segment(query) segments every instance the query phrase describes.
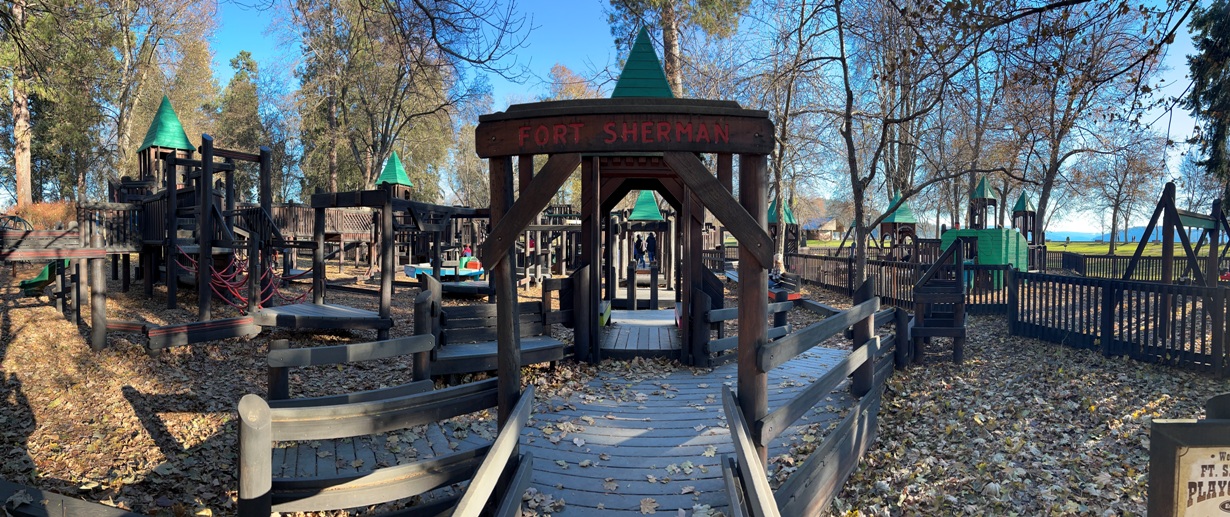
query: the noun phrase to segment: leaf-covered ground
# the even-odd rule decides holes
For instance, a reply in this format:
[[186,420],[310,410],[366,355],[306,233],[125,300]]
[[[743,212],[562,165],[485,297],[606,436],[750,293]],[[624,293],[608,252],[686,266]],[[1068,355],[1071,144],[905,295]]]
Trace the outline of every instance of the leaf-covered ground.
[[1106,358],[1097,352],[1011,336],[1002,317],[977,317],[970,319],[964,365],[952,364],[948,342],[939,340],[928,349],[928,365],[908,368],[889,379],[879,422],[879,436],[834,504],[833,514],[894,515],[1143,515],[1146,511],[1149,452],[1149,423],[1152,418],[1200,418],[1207,398],[1230,390],[1230,382],[1121,358]]

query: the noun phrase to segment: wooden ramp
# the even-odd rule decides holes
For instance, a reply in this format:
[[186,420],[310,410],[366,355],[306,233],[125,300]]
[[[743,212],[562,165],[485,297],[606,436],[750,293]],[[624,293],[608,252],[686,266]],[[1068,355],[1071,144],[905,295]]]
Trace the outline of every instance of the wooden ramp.
[[390,329],[393,325],[392,318],[381,318],[377,312],[340,305],[305,303],[296,304],[259,309],[254,315],[256,324],[261,326],[300,329]]
[[[497,342],[483,342],[481,343],[469,343],[451,344],[437,349],[435,358],[431,364],[431,374],[436,375],[488,371],[497,369]],[[571,354],[570,347],[549,336],[528,336],[520,338],[522,366],[533,364],[560,360]]]
[[602,356],[618,359],[630,359],[634,357],[663,357],[678,359],[681,353],[681,345],[674,310],[612,310],[611,315],[611,325],[604,327],[601,345]]
[[[566,501],[568,514],[639,515],[643,498],[655,500],[658,514],[673,515],[681,508],[690,512],[695,504],[725,511],[729,505],[719,462],[723,454],[733,454],[733,444],[724,420],[720,392],[735,385],[736,367],[732,364],[699,374],[686,367],[664,376],[647,375],[645,380],[629,379],[627,374],[604,372],[587,386],[563,399],[552,400],[536,409],[534,428],[527,428],[522,438],[523,451],[533,452],[535,459],[532,487]],[[783,404],[848,354],[844,351],[816,348],[769,373],[769,410]],[[837,412],[854,401],[840,386],[828,401],[800,420],[802,425],[837,421]],[[797,426],[792,428],[770,444],[769,457],[787,452],[791,444],[803,443]],[[685,494],[684,487],[694,487]]]

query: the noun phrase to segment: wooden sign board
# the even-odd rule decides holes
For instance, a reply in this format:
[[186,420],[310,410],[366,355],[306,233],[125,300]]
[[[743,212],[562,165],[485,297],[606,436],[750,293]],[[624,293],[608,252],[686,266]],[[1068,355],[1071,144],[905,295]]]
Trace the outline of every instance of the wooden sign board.
[[658,153],[666,151],[682,151],[704,153],[769,154],[774,146],[774,126],[764,111],[740,109],[735,103],[672,99],[598,99],[594,100],[552,102],[510,106],[509,111],[481,116],[476,132],[476,152],[480,157],[572,153]]
[[1171,516],[1178,517],[1230,515],[1230,420],[1157,419],[1152,421],[1150,441],[1150,469],[1148,510],[1149,516]]

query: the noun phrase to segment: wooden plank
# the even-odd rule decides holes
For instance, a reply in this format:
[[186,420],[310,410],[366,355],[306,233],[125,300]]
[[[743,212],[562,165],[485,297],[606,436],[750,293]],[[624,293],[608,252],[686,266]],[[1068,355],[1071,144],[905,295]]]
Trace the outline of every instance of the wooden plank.
[[765,371],[769,371],[815,346],[824,340],[843,331],[856,322],[872,315],[879,310],[879,297],[869,300],[787,336],[775,342],[767,344],[760,349],[757,360],[759,367]]
[[377,433],[436,421],[494,406],[496,378],[425,393],[361,403],[299,408],[271,408],[271,418],[274,424],[273,441],[329,439]]
[[721,465],[724,483],[730,502],[729,511],[730,517],[746,517],[746,495],[742,488],[743,483],[741,475],[738,471],[737,461],[727,455],[723,455],[721,459]]
[[[446,307],[442,308],[443,322],[446,322],[452,319],[487,318],[495,318],[497,315],[497,306],[494,304],[475,304],[473,305]],[[518,303],[518,309],[519,313],[542,314],[542,305],[541,301],[527,301]]]
[[57,516],[90,517],[143,517],[143,515],[134,512],[97,503],[90,502],[31,487],[0,480],[0,499],[5,500],[15,499],[16,495],[23,493],[31,498],[32,502],[27,504],[15,505],[6,504],[5,509],[7,513],[16,517],[52,517]]
[[757,517],[775,517],[780,516],[772,490],[768,484],[767,473],[754,443],[746,421],[733,392],[728,389],[722,389],[722,402],[730,430],[730,436],[734,442],[739,469],[747,491],[746,495],[750,513]]
[[855,348],[847,358],[833,367],[829,372],[796,395],[787,403],[774,410],[753,424],[753,430],[767,443],[778,436],[809,411],[838,385],[859,368],[871,361],[879,347],[879,337],[874,337],[864,346]]
[[54,248],[52,249],[0,249],[0,261],[47,261],[61,259],[101,259],[106,258],[107,251],[102,248],[66,248],[60,249]]
[[375,360],[427,351],[435,347],[434,337],[429,334],[411,336],[375,342],[318,347],[277,350],[271,350],[268,355],[268,367],[298,367],[314,365],[333,364]]
[[518,517],[523,500],[523,496],[531,481],[533,470],[533,454],[525,451],[517,461],[517,467],[512,475],[504,494],[500,499],[495,513],[495,517]]
[[[773,241],[761,224],[741,206],[710,172],[695,154],[681,152],[666,152],[663,158],[706,207],[734,236],[740,242],[741,250],[747,250],[763,269],[772,266]],[[741,174],[749,173],[741,168]]]
[[478,517],[486,506],[500,479],[505,467],[517,453],[521,431],[528,420],[533,406],[535,389],[531,383],[520,395],[519,399],[508,415],[492,445],[490,450],[479,467],[458,504],[454,516],[465,517]]
[[496,218],[493,205],[492,230],[482,246],[480,257],[488,268],[493,269],[504,259],[522,231],[547,205],[562,185],[581,163],[581,156],[577,154],[557,154],[551,156],[541,170],[536,174],[529,187],[518,200],[509,207],[502,207],[507,211]]
[[351,404],[393,399],[432,391],[434,384],[429,380],[421,380],[398,385],[370,390],[315,397],[303,397],[290,399],[270,400],[269,406],[275,408],[318,407],[345,404]]
[[816,515],[829,505],[858,464],[860,459],[875,439],[878,413],[881,400],[881,390],[877,390],[872,394],[863,398],[857,407],[849,413],[836,430],[831,433],[820,447],[816,449],[779,489],[778,503],[781,513],[787,515]]

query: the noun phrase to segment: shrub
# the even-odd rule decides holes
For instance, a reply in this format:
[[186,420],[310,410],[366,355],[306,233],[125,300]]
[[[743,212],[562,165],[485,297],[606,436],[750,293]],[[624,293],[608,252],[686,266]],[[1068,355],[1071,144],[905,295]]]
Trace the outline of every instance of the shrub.
[[76,204],[68,201],[59,201],[57,202],[37,203],[14,209],[12,213],[21,217],[29,222],[36,230],[43,230],[54,229],[58,226],[67,228],[71,222],[76,221]]

